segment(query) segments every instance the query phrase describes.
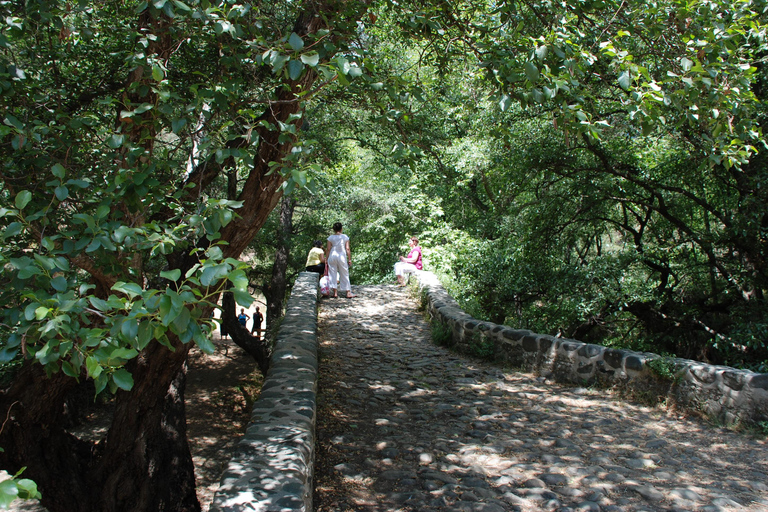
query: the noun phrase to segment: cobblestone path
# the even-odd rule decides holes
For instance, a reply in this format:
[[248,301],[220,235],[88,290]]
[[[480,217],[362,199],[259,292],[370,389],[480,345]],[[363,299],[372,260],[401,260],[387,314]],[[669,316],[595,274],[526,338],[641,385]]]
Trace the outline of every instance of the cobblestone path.
[[356,299],[323,299],[320,308],[320,369],[314,505],[316,512],[371,511],[462,511],[483,512],[524,511],[768,511],[768,443],[662,410],[624,402],[603,391],[548,383],[529,375],[458,356],[430,342],[430,328],[406,290],[392,286],[355,286]]

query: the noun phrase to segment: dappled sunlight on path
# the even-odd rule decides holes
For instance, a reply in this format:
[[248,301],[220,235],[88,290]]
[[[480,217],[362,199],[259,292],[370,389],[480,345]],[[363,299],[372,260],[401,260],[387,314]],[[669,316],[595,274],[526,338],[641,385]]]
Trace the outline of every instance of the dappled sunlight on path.
[[214,341],[216,348],[215,354],[204,354],[196,348],[191,352],[185,397],[188,438],[194,462],[197,492],[203,511],[207,510],[219,485],[220,478],[250,418],[252,404],[256,397],[262,377],[253,358],[229,340],[216,337]]
[[605,391],[551,384],[535,377],[458,356],[431,343],[430,328],[406,290],[392,286],[354,286],[355,299],[323,299],[320,310],[320,377],[319,381],[315,508],[316,512],[369,511],[475,511],[479,512],[557,510],[644,511],[679,510],[726,511],[731,510],[768,511],[768,448],[765,440],[756,440],[662,410],[622,402]]

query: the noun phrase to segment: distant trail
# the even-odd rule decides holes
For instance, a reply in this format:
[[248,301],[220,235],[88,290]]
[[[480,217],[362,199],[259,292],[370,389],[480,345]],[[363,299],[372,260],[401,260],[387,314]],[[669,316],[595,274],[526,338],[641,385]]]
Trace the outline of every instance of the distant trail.
[[768,444],[663,411],[621,402],[605,391],[548,384],[533,376],[464,358],[431,343],[430,328],[406,290],[393,286],[353,286],[357,299],[323,299],[320,309],[320,367],[315,512],[456,511],[486,512],[558,510],[563,511],[768,511]]

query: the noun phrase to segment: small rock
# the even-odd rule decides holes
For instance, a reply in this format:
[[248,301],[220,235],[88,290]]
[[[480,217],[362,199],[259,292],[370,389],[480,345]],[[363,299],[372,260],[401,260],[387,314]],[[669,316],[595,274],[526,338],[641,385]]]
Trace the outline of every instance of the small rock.
[[532,478],[527,480],[523,483],[524,487],[531,489],[536,488],[546,488],[546,483],[540,479],[536,478]]

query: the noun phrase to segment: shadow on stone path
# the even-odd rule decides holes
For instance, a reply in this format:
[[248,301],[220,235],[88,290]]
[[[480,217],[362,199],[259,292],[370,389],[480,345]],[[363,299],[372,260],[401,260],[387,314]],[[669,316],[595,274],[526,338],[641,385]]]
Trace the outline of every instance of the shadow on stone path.
[[431,343],[429,326],[406,290],[392,286],[355,286],[356,299],[323,299],[319,310],[320,364],[314,506],[316,512],[371,511],[464,511],[481,512],[524,511],[768,511],[768,443],[666,412],[621,401],[605,391],[563,386],[540,381],[534,376],[464,358]]

